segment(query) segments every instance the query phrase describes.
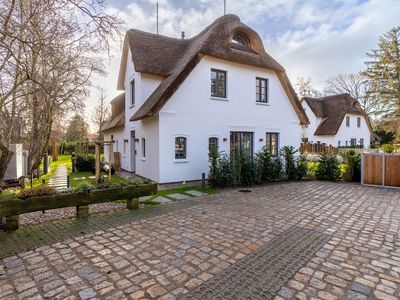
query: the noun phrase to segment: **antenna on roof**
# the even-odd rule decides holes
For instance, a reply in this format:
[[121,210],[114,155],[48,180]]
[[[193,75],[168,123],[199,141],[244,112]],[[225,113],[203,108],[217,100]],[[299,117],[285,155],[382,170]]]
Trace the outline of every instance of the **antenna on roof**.
[[226,15],[226,0],[224,0],[224,15]]
[[158,2],[157,0],[156,7],[156,29],[157,35],[159,34],[159,30],[158,29],[159,25],[158,14],[158,10],[159,4],[158,6]]

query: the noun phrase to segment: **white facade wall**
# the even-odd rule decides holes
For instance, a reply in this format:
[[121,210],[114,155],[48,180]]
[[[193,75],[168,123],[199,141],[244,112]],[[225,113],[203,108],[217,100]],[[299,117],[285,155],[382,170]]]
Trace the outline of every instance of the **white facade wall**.
[[[369,148],[370,144],[370,132],[366,121],[364,116],[353,114],[346,114],[338,131],[336,135],[325,136],[323,135],[314,135],[315,132],[322,119],[315,116],[315,115],[307,103],[303,100],[302,104],[311,123],[306,128],[306,133],[304,137],[308,138],[309,142],[318,142],[325,143],[332,146],[337,147],[340,140],[340,146],[346,146],[346,140],[349,147],[351,139],[357,139],[357,145],[361,144],[360,143],[360,139],[364,139],[364,148]],[[346,118],[348,115],[350,118],[350,125],[348,128],[346,125]],[[357,118],[361,118],[361,126],[357,128]]]
[[[159,115],[160,153],[160,182],[172,182],[201,179],[201,173],[208,173],[208,137],[219,137],[219,150],[229,153],[231,131],[245,131],[254,133],[254,152],[259,151],[265,144],[266,132],[279,132],[279,147],[290,145],[298,148],[300,144],[301,130],[300,122],[275,72],[259,68],[237,64],[205,56],[190,74],[171,98],[161,110]],[[227,72],[227,99],[223,100],[210,97],[211,69],[219,69]],[[269,78],[269,105],[256,103],[256,77]],[[187,138],[187,160],[175,160],[175,136],[183,136]]]

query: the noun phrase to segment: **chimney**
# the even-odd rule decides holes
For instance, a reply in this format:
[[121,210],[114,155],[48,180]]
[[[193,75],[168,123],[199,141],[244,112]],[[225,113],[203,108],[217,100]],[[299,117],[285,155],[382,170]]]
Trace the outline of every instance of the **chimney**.
[[185,39],[185,33],[183,30],[181,33],[181,39]]

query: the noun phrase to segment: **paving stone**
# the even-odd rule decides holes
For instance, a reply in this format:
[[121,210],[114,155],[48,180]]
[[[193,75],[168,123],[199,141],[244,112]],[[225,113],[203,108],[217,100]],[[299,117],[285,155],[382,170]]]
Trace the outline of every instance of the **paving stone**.
[[168,194],[168,197],[170,197],[177,200],[184,200],[189,198],[191,197],[184,194],[178,193],[174,193],[172,194]]
[[96,296],[96,292],[91,288],[86,288],[88,289],[85,289],[79,292],[79,295],[80,299],[84,300],[92,298]]
[[351,286],[351,288],[350,289],[356,292],[363,294],[367,296],[371,294],[372,290],[371,288],[365,285],[359,284],[361,283],[354,282]]
[[154,202],[162,204],[166,203],[170,203],[173,201],[169,199],[161,196],[159,196],[154,199],[153,200]]
[[207,193],[195,190],[188,190],[190,191],[185,191],[185,193],[195,197],[198,197],[207,195]]

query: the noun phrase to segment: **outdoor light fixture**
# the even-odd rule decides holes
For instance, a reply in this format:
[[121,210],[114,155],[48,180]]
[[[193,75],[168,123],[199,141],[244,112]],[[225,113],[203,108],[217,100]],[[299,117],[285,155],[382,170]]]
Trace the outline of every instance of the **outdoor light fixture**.
[[265,139],[261,138],[260,137],[259,142],[263,142],[263,140]]
[[223,141],[226,142],[227,140],[227,138],[223,138]]
[[139,142],[139,138],[135,138],[135,142]]

